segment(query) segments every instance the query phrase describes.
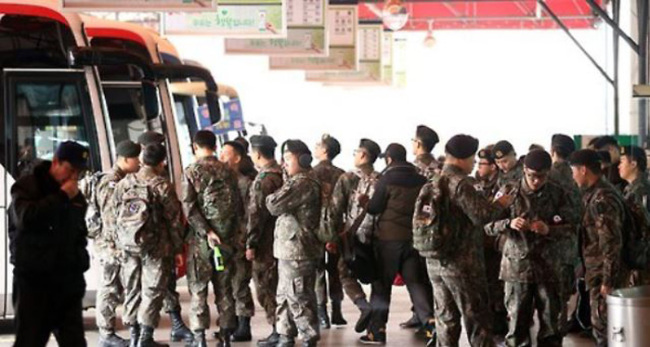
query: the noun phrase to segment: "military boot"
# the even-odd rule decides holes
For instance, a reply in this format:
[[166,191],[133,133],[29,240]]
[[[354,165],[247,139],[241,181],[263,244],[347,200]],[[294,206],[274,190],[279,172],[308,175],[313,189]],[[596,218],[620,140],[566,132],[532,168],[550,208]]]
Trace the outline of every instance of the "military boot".
[[331,323],[332,325],[341,326],[347,325],[347,321],[344,318],[342,314],[341,307],[341,301],[339,300],[334,300],[330,303],[332,304],[331,313]]
[[185,346],[196,347],[207,347],[205,332],[204,330],[196,330],[198,331],[194,331],[194,334],[192,343]]
[[140,326],[136,323],[132,325],[129,327],[130,335],[129,347],[137,347],[140,335]]
[[278,342],[276,346],[279,347],[293,347],[295,346],[295,342],[294,338],[284,335],[280,335],[279,341]]
[[321,329],[330,329],[331,326],[327,311],[327,307],[326,304],[323,304],[318,306],[318,311],[317,311]]
[[99,343],[97,344],[101,347],[125,347],[129,346],[129,341],[126,340],[117,335],[113,332],[109,333],[103,334],[101,334],[99,338]]
[[238,317],[238,327],[234,332],[232,336],[232,342],[247,342],[252,340],[251,330],[250,323],[250,317]]
[[274,324],[272,333],[266,338],[258,341],[257,346],[260,347],[276,347],[279,341],[280,337],[276,330],[275,326]]
[[166,344],[162,344],[155,342],[153,337],[154,329],[155,328],[143,325],[142,324],[141,328],[139,341],[137,347],[168,347],[170,346]]
[[169,314],[172,325],[172,329],[171,331],[170,338],[172,342],[177,342],[181,341],[190,342],[193,340],[193,334],[191,330],[187,328],[185,324],[182,319],[181,312],[170,312]]
[[231,345],[232,331],[227,329],[221,329],[219,342],[217,342],[216,347],[231,347]]
[[360,312],[360,316],[355,326],[355,330],[357,333],[361,333],[365,331],[369,324],[372,312],[372,307],[365,298],[355,300],[355,305],[359,308]]

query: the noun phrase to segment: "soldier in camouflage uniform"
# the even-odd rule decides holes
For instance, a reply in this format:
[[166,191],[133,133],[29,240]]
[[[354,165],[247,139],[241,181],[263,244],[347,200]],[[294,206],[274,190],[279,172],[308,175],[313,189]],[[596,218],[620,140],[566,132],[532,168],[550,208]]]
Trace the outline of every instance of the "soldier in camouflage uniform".
[[305,144],[298,140],[288,140],[283,146],[284,167],[289,178],[284,184],[281,189],[267,197],[266,204],[271,214],[277,217],[274,239],[274,255],[278,260],[278,276],[279,280],[276,297],[277,307],[277,327],[280,339],[276,347],[285,347],[294,346],[294,339],[299,334],[303,341],[303,347],[315,347],[320,338],[315,289],[316,271],[325,244],[334,240],[334,235],[319,228],[321,212],[321,198],[320,185],[313,175],[310,165],[312,160],[311,153]]
[[[252,263],[246,259],[245,253],[246,225],[248,217],[247,209],[244,213],[238,214],[238,221],[237,234],[235,237],[235,253],[233,261],[235,268],[232,281],[238,325],[232,336],[232,342],[245,342],[252,340],[250,324],[250,320],[254,313],[254,304],[250,288],[250,284],[252,277]],[[244,174],[243,167],[246,156],[246,148],[238,141],[225,142],[220,155],[220,160],[229,166],[232,171],[237,175],[238,189],[243,206],[248,206],[250,189],[253,180],[248,176]]]
[[95,259],[97,259],[101,269],[100,283],[97,291],[96,306],[96,321],[100,334],[99,345],[103,347],[116,347],[129,345],[127,341],[115,334],[116,312],[116,307],[121,303],[124,289],[120,278],[121,274],[120,256],[115,244],[115,236],[108,233],[111,231],[116,232],[113,219],[115,214],[111,209],[111,202],[116,184],[128,174],[137,172],[140,167],[139,155],[142,147],[131,141],[127,140],[118,144],[116,149],[117,159],[113,169],[102,177],[97,184],[95,194],[95,199],[102,224],[98,225],[97,231],[89,228],[89,232],[94,234],[93,242]]
[[[157,327],[169,277],[172,272],[170,258],[175,259],[177,264],[182,263],[182,253],[184,228],[182,222],[181,206],[171,182],[164,176],[166,149],[161,144],[153,144],[145,147],[142,156],[143,166],[138,173],[128,175],[116,185],[113,197],[113,210],[117,214],[115,233],[119,250],[124,254],[122,265],[122,282],[126,290],[123,321],[130,326],[132,346],[136,340],[139,347],[164,346],[153,342],[153,329]],[[151,214],[143,228],[138,232],[141,242],[138,252],[122,247],[129,235],[123,235],[126,229],[120,218],[125,208],[134,214],[133,206],[122,206],[124,197],[136,184],[146,186],[151,198],[147,207]]]
[[[191,297],[191,315],[190,324],[194,334],[194,346],[200,347],[206,344],[205,331],[210,326],[210,311],[207,303],[208,285],[212,282],[215,292],[217,307],[219,312],[220,340],[219,346],[230,346],[231,335],[237,325],[234,299],[232,293],[232,278],[234,271],[233,257],[235,252],[234,241],[237,231],[238,215],[243,213],[240,197],[234,172],[215,157],[216,138],[213,132],[202,130],[195,135],[193,144],[196,161],[185,169],[183,180],[183,209],[190,225],[188,260],[188,285]],[[222,254],[224,270],[216,272],[212,254],[217,246]]]
[[572,154],[570,158],[574,179],[579,187],[583,189],[582,246],[582,251],[586,269],[585,279],[590,295],[592,330],[598,346],[607,346],[607,315],[606,298],[615,288],[619,288],[627,279],[621,257],[624,207],[622,197],[611,184],[603,178],[599,155],[594,150],[580,150]]
[[[647,229],[650,224],[650,212],[649,208],[650,190],[650,185],[647,174],[647,159],[645,150],[637,146],[626,146],[621,148],[621,158],[619,166],[620,176],[629,183],[624,190],[624,197],[628,206],[630,206],[632,213],[638,216],[639,220],[644,221],[643,232],[647,234]],[[636,270],[632,272],[630,279],[630,286],[635,286],[650,285],[650,270],[641,271]],[[649,235],[642,235],[647,239]]]
[[[172,325],[170,335],[170,339],[175,342],[183,340],[189,343],[193,338],[193,334],[186,326],[182,318],[181,311],[181,307],[179,299],[179,294],[176,289],[177,278],[176,273],[176,268],[173,263],[173,259],[169,259],[171,272],[163,303],[164,311],[169,315]],[[164,135],[155,131],[146,131],[138,137],[137,141],[143,148],[150,144],[158,144],[165,145],[166,140]],[[166,166],[163,176],[170,178],[168,169]]]
[[561,264],[555,261],[555,248],[558,242],[568,238],[568,235],[574,233],[579,218],[571,203],[568,192],[553,182],[547,181],[552,164],[551,156],[545,150],[533,150],[527,154],[524,160],[524,177],[518,186],[514,187],[514,202],[510,205],[508,218],[488,224],[485,229],[490,236],[502,235],[506,238],[501,265],[500,279],[505,281],[505,301],[510,319],[509,330],[506,340],[507,346],[531,346],[530,327],[533,323],[533,315],[536,309],[538,313],[540,326],[536,343],[541,346],[562,346],[562,336],[558,322],[560,315],[562,297],[561,292]]
[[265,311],[268,324],[273,327],[272,333],[265,339],[259,341],[258,346],[273,347],[277,344],[279,337],[276,331],[276,291],[278,282],[277,261],[273,256],[273,240],[276,218],[270,214],[266,206],[266,197],[277,191],[282,185],[282,169],[274,158],[276,143],[270,136],[254,136],[250,139],[252,149],[251,157],[259,172],[251,186],[249,199],[246,247],[246,258],[252,262],[253,279],[255,284],[258,301]]
[[[562,335],[566,335],[569,327],[567,319],[568,315],[568,302],[576,287],[576,269],[582,268],[579,252],[578,237],[579,223],[577,223],[574,232],[565,234],[566,237],[556,241],[554,248],[557,252],[553,259],[556,259],[561,272],[559,281],[561,293],[561,302],[560,317],[558,322]],[[582,216],[581,208],[582,204],[580,191],[573,179],[571,168],[567,161],[569,157],[575,150],[575,144],[572,138],[566,135],[560,134],[555,134],[552,138],[550,151],[553,163],[549,175],[548,179],[552,182],[561,187],[568,193],[569,200],[576,216]]]
[[612,136],[607,135],[605,136],[600,136],[592,140],[591,144],[594,150],[601,152],[605,152],[609,153],[609,160],[607,161],[609,165],[603,173],[605,178],[622,193],[627,185],[629,183],[622,178],[621,179],[618,168],[621,156],[618,140]]
[[[340,279],[343,289],[353,303],[359,308],[361,315],[355,326],[355,331],[361,333],[367,328],[371,314],[371,308],[366,296],[354,273],[349,268],[344,257],[357,235],[371,235],[373,219],[365,214],[365,210],[360,203],[360,196],[372,196],[374,185],[379,178],[379,173],[375,171],[373,165],[381,152],[380,146],[370,139],[362,139],[354,155],[355,170],[342,174],[339,178],[334,188],[331,204],[324,222],[328,227],[331,234],[339,236],[341,254],[337,264]],[[355,224],[360,224],[356,230],[351,230]]]
[[432,178],[434,174],[439,173],[441,169],[441,165],[432,154],[435,145],[439,142],[439,138],[436,132],[432,129],[423,125],[419,125],[416,130],[416,136],[412,141],[413,149],[413,153],[416,157],[414,164],[419,174],[423,175],[428,179]]
[[509,141],[500,141],[495,144],[493,150],[493,154],[495,158],[495,161],[500,170],[497,182],[498,190],[509,184],[517,184],[523,176],[523,164],[519,161],[512,145]]
[[[331,253],[324,250],[323,254],[323,258],[318,270],[316,282],[316,292],[318,307],[318,315],[321,328],[326,329],[330,329],[330,322],[327,311],[327,304],[328,284],[329,282],[329,295],[332,302],[332,325],[346,325],[347,323],[342,315],[341,308],[341,303],[343,299],[343,291],[337,267],[339,256],[335,253]],[[320,161],[313,169],[313,173],[319,181],[321,185],[321,195],[322,215],[325,216],[329,207],[334,188],[339,178],[345,171],[333,165],[332,161],[340,152],[340,143],[334,138],[325,134],[315,146],[315,158]],[[322,224],[321,228],[327,228],[326,224]]]
[[[448,210],[439,212],[443,217],[439,230],[447,230],[448,237],[435,254],[418,239],[414,239],[414,246],[426,258],[429,277],[433,285],[437,340],[438,346],[457,346],[461,331],[461,316],[462,318],[471,346],[494,346],[491,323],[491,316],[488,304],[486,274],[483,250],[483,226],[501,214],[504,207],[512,200],[510,195],[505,195],[493,204],[474,189],[472,178],[468,177],[474,166],[474,157],[478,148],[478,140],[466,135],[456,135],[449,140],[445,148],[447,155],[440,179],[427,183],[422,189],[416,203],[414,218],[414,227],[418,234],[431,223],[431,211],[438,208],[431,205],[429,198],[434,187],[444,192],[448,202]],[[429,345],[433,345],[433,338]]]

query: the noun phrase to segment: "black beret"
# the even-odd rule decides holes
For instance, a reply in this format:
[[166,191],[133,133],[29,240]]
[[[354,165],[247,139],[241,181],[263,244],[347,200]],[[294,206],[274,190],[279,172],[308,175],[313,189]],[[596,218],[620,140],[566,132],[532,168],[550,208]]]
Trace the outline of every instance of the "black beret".
[[165,140],[165,136],[162,134],[155,131],[147,131],[145,132],[139,136],[137,141],[140,145],[145,146],[156,143],[159,144],[164,144]]
[[235,141],[228,141],[224,143],[224,146],[228,145],[229,146],[233,147],[233,148],[242,158],[245,157],[246,157],[246,150],[244,146],[238,141],[234,140]]
[[432,129],[424,125],[418,125],[416,132],[416,138],[423,142],[424,145],[430,148],[434,148],[437,143],[439,143],[439,138],[437,133]]
[[117,157],[118,156],[125,158],[135,158],[139,156],[141,152],[142,147],[136,143],[130,140],[124,140],[119,143],[116,148]]
[[445,151],[452,156],[458,159],[466,159],[475,155],[478,149],[479,141],[475,138],[468,135],[460,134],[453,137],[448,141],[445,147]]
[[269,136],[265,135],[255,135],[250,138],[250,141],[251,147],[255,148],[259,148],[259,147],[274,150],[277,146],[277,145],[273,138]]
[[601,162],[604,163],[611,164],[611,160],[612,161],[610,152],[606,150],[599,150],[597,151],[596,151],[598,155],[601,159]]
[[321,142],[325,147],[330,158],[333,158],[337,156],[341,151],[341,147],[339,141],[333,137],[332,137],[328,134],[324,134],[321,139]]
[[283,153],[288,152],[298,156],[306,154],[311,156],[311,152],[308,147],[303,141],[299,140],[288,140],[282,145]]
[[145,165],[152,166],[156,166],[165,160],[166,156],[166,150],[163,145],[158,143],[153,143],[155,144],[150,144],[145,147],[143,153],[143,161]]
[[634,161],[636,161],[640,170],[645,171],[647,166],[647,158],[646,153],[644,149],[638,146],[633,146],[625,146],[621,147],[621,155],[630,157]]
[[397,162],[405,162],[406,160],[407,153],[405,148],[401,145],[396,143],[391,143],[386,149],[384,153],[380,154],[381,159],[382,158],[389,158],[394,161]]
[[552,137],[551,146],[561,149],[561,151],[569,155],[575,151],[576,147],[574,140],[570,137],[564,134],[554,134]]
[[514,148],[512,144],[509,142],[504,140],[498,142],[494,145],[493,152],[495,159],[500,159],[510,154],[514,153]]
[[379,145],[375,142],[369,139],[364,139],[360,140],[359,148],[362,148],[366,150],[372,158],[372,161],[376,160],[376,159],[381,153],[381,149]]
[[493,155],[492,150],[488,148],[483,148],[485,149],[480,150],[478,154],[478,156],[480,159],[484,159],[488,161],[489,163],[494,164],[495,164],[495,159]]
[[76,142],[72,141],[65,141],[59,145],[56,151],[55,156],[60,162],[68,162],[70,165],[79,170],[85,170],[88,166],[89,154],[89,150],[84,146]]
[[569,159],[570,165],[575,166],[583,166],[599,164],[603,161],[596,151],[589,149],[583,149],[575,152],[571,155]]
[[617,146],[618,146],[618,142],[614,137],[607,135],[605,136],[601,136],[593,140],[593,145],[595,149],[600,149],[608,145]]
[[531,170],[540,172],[542,171],[546,171],[550,169],[552,165],[552,159],[549,153],[544,150],[537,149],[531,151],[526,155],[524,160],[524,164],[527,168]]
[[237,137],[234,141],[240,143],[244,149],[246,154],[249,150],[249,143],[246,139],[246,138],[239,136],[241,137]]

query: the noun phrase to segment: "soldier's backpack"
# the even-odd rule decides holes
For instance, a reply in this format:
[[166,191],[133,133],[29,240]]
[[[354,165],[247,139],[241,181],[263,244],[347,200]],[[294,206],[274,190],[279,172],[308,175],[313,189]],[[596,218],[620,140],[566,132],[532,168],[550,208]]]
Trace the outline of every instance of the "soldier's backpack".
[[86,199],[88,206],[85,216],[85,220],[87,227],[89,238],[94,239],[101,233],[102,227],[102,221],[100,208],[97,199],[97,187],[102,178],[107,174],[103,172],[97,172],[86,176],[82,181],[83,183],[81,190]]
[[138,179],[135,174],[129,174],[119,183],[114,196],[116,200],[115,206],[116,224],[117,228],[116,233],[116,244],[119,248],[127,251],[136,253],[141,251],[147,246],[151,246],[155,245],[154,239],[155,234],[151,229],[151,223],[155,221],[155,203],[153,194],[147,184]]
[[439,259],[444,259],[452,249],[454,234],[452,229],[446,218],[450,209],[449,179],[445,176],[441,175],[435,175],[428,183],[424,185],[417,200],[413,220],[413,243],[414,247],[423,257]]

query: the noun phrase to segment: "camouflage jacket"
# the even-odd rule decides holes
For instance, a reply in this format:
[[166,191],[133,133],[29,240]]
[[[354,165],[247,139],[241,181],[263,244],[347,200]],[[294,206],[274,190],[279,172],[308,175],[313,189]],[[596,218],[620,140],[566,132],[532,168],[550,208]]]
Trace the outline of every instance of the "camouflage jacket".
[[[380,174],[374,170],[373,165],[364,165],[356,170],[345,173],[339,178],[335,186],[330,207],[327,216],[328,221],[327,225],[330,233],[334,235],[339,235],[353,226],[357,220],[363,214],[363,209],[359,202],[359,196],[364,194],[371,197],[374,192],[374,185],[378,181]],[[373,216],[366,215],[355,233],[361,236],[362,241],[372,235],[373,227]]]
[[436,174],[441,172],[440,164],[434,157],[431,153],[422,154],[417,156],[413,164],[415,165],[416,169],[419,174],[425,176],[429,180]]
[[224,248],[232,247],[239,217],[243,211],[235,174],[227,165],[222,163],[214,156],[199,159],[184,170],[182,185],[182,197],[183,209],[190,227],[189,241],[192,251],[205,256],[209,256],[209,246],[207,240],[207,233],[212,230],[219,236]]
[[[151,212],[154,217],[147,227],[147,232],[155,236],[157,240],[157,244],[153,245],[145,245],[149,253],[156,257],[168,257],[178,254],[182,251],[184,230],[185,230],[182,219],[182,207],[176,193],[173,185],[169,179],[164,176],[157,174],[151,167],[143,167],[138,173],[129,175],[134,175],[139,182],[144,182],[149,188],[154,200],[151,207]],[[127,181],[123,179],[116,185],[113,197],[114,202],[117,202],[117,198],[123,196],[125,191],[129,188]],[[114,232],[119,233],[120,229],[116,227]]]
[[100,232],[93,241],[95,255],[102,261],[108,261],[116,259],[120,256],[115,244],[115,234],[116,230],[115,219],[115,213],[111,202],[117,183],[123,179],[126,175],[116,164],[113,169],[101,178],[96,187],[96,199],[102,221],[102,228]]
[[[574,215],[578,216],[582,216],[582,196],[579,188],[573,179],[572,171],[568,162],[555,162],[549,173],[548,179],[561,187],[567,192],[571,207],[574,211]],[[559,253],[556,259],[566,264],[575,264],[580,261],[579,256],[580,256],[578,238],[579,223],[576,223],[576,228],[573,233],[567,234],[567,238],[560,240],[557,244],[556,249]]]
[[649,202],[650,204],[650,182],[644,173],[640,173],[638,178],[631,183],[625,187],[624,194],[625,199],[628,203],[632,203],[642,208],[647,215],[650,210]]
[[456,277],[472,277],[485,278],[485,264],[483,244],[484,233],[483,226],[498,216],[503,210],[499,205],[493,204],[474,188],[474,179],[468,176],[457,167],[452,165],[444,165],[441,175],[447,176],[449,183],[450,202],[449,217],[445,219],[451,224],[444,226],[451,228],[457,243],[450,246],[455,248],[448,259],[431,259],[434,273],[439,276]]
[[272,257],[273,249],[273,241],[276,218],[270,214],[266,206],[266,197],[277,191],[281,187],[283,182],[282,175],[282,169],[274,160],[273,163],[261,169],[250,188],[249,202],[247,210],[248,214],[246,245],[246,249],[254,249],[258,254],[258,256]]
[[512,184],[518,184],[520,179],[523,177],[523,164],[521,160],[517,162],[516,166],[506,173],[502,171],[499,171],[497,182],[497,189],[499,190],[503,188],[504,186]]
[[310,260],[322,258],[324,243],[333,240],[333,235],[320,231],[321,198],[320,185],[310,172],[302,172],[288,179],[280,189],[266,198],[266,204],[269,211],[272,215],[277,217],[274,239],[274,257],[280,260]]
[[621,284],[623,270],[623,266],[621,257],[624,208],[620,195],[612,185],[602,177],[593,186],[586,189],[583,195],[584,214],[582,220],[582,248],[586,271],[585,277],[588,286],[592,288],[604,285],[615,287]]
[[247,225],[249,210],[245,207],[249,206],[249,202],[250,190],[253,180],[247,176],[242,174],[239,174],[237,179],[238,183],[238,189],[240,196],[240,200],[244,208],[243,212],[238,214],[238,225],[236,239],[236,244],[237,248],[244,251],[246,247]]
[[485,197],[489,199],[494,198],[498,190],[497,183],[498,173],[494,173],[491,177],[480,177],[477,172],[475,178],[476,182],[475,185],[475,189],[479,192]]
[[[323,229],[322,232],[328,232],[327,227],[328,229],[327,222],[328,212],[332,199],[332,195],[336,184],[341,175],[345,174],[345,171],[333,165],[331,161],[327,160],[319,162],[313,169],[312,173],[319,182],[321,186],[321,223],[320,228]],[[336,233],[335,236],[339,236]]]
[[[515,199],[509,208],[509,218],[492,223],[493,228],[485,228],[489,235],[494,236],[502,233],[506,238],[501,265],[500,279],[504,281],[530,283],[557,282],[560,278],[560,272],[559,263],[555,259],[555,250],[557,242],[565,239],[575,232],[579,217],[572,206],[567,192],[559,186],[552,182],[548,182],[538,191],[531,190],[523,177],[516,191]],[[543,222],[549,227],[549,234],[545,236],[540,235],[531,231],[518,231],[510,228],[511,219],[522,217],[530,222],[539,221]]]

